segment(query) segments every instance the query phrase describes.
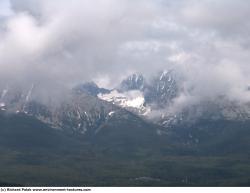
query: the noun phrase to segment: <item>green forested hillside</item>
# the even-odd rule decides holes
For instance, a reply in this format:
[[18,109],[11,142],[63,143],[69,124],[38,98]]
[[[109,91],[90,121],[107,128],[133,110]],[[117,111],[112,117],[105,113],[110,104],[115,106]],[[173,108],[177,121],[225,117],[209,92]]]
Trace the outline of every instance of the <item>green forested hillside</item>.
[[250,137],[249,122],[209,121],[201,121],[193,125],[176,127],[167,134],[160,136],[156,134],[156,129],[162,129],[154,125],[145,122],[136,116],[129,121],[114,119],[100,128],[98,133],[91,133],[87,136],[80,136],[66,133],[62,130],[55,130],[33,118],[22,114],[14,115],[8,115],[1,113],[0,118],[0,181],[2,186],[18,185],[25,186],[250,186],[250,158],[249,151]]

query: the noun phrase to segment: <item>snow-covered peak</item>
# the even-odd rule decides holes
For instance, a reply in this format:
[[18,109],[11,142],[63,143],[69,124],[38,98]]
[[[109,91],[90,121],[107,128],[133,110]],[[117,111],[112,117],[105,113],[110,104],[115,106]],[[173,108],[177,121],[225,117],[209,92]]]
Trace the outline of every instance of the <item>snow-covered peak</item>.
[[177,81],[176,76],[173,70],[165,70],[161,72],[159,72],[156,76],[155,75],[149,83],[148,81],[147,89],[145,89],[144,95],[147,103],[156,105],[160,108],[166,108],[178,94],[179,87]]

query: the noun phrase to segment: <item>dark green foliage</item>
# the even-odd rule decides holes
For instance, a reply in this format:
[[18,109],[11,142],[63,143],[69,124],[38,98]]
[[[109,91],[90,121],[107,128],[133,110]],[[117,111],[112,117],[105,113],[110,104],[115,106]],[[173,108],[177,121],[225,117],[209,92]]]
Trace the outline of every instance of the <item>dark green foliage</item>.
[[4,114],[0,113],[0,144],[2,148],[25,149],[33,149],[38,150],[36,149],[43,148],[56,149],[60,147],[60,149],[72,147],[77,144],[77,141],[66,135],[60,131],[51,128],[37,120],[32,117],[27,116],[23,114],[13,115]]
[[204,120],[189,126],[180,126],[171,130],[168,135],[157,136],[156,131],[159,127],[145,122],[136,116],[129,117],[129,121],[113,118],[108,122],[100,127],[96,133],[89,133],[85,136],[66,133],[62,130],[55,130],[35,119],[26,115],[8,115],[0,113],[0,186],[20,185],[25,186],[250,186],[250,157],[249,153],[250,145],[250,122],[224,121],[210,121]]

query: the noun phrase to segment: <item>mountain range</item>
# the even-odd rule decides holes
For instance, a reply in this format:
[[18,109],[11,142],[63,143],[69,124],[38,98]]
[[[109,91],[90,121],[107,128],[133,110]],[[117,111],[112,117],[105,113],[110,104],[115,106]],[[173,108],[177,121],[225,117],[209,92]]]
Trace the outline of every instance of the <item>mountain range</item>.
[[100,88],[93,81],[77,85],[64,96],[65,100],[60,100],[55,105],[52,101],[45,103],[35,99],[40,86],[33,84],[27,89],[20,89],[7,87],[0,92],[0,149],[1,155],[0,180],[1,184],[19,184],[23,186],[43,185],[50,186],[70,185],[77,186],[205,186],[246,186],[250,184],[249,168],[250,142],[250,109],[248,105],[243,106],[223,98],[213,101],[207,101],[186,107],[178,112],[170,113],[171,105],[181,92],[180,80],[174,70],[165,70],[148,79],[139,73],[128,76],[114,89]]

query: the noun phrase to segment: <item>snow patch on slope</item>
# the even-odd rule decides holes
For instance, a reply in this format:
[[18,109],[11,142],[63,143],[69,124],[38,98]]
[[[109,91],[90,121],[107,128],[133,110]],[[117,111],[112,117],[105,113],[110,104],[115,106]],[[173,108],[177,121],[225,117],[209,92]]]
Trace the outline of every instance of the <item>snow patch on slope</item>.
[[111,116],[116,112],[112,111],[107,114],[110,116]]
[[138,90],[134,90],[125,92],[119,92],[116,90],[114,90],[107,94],[98,94],[98,98],[99,98],[106,101],[111,102],[114,104],[124,108],[133,108],[143,114],[149,111],[149,109],[145,107],[145,100],[142,92]]
[[140,108],[144,103],[144,98],[141,92],[139,91],[130,91],[121,93],[116,90],[114,90],[107,94],[98,94],[98,98],[99,98],[106,101],[116,103],[114,104],[119,104],[119,106],[124,107],[129,107]]

